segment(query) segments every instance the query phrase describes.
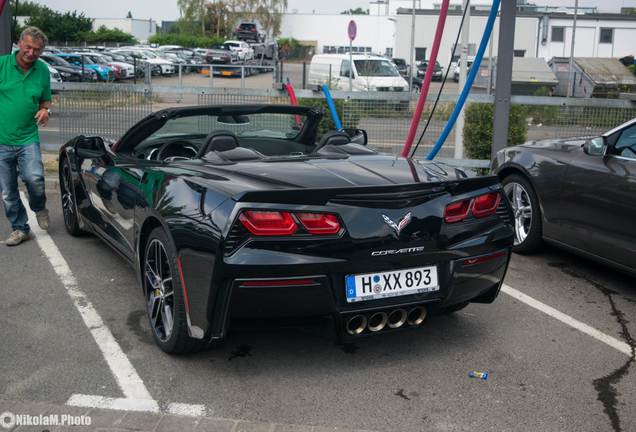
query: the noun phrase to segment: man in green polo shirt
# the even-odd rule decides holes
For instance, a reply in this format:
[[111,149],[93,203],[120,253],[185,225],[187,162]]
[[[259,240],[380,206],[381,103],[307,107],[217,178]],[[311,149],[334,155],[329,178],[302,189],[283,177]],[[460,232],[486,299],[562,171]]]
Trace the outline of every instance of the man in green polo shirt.
[[4,244],[8,246],[15,246],[30,238],[30,230],[26,210],[19,196],[17,181],[18,174],[27,188],[30,208],[35,212],[38,225],[43,229],[48,229],[49,219],[46,203],[44,173],[39,144],[38,125],[44,126],[48,120],[51,101],[50,73],[46,64],[38,59],[48,41],[46,36],[39,28],[29,27],[22,32],[18,45],[18,52],[0,57],[0,188],[6,216],[11,224],[12,232]]

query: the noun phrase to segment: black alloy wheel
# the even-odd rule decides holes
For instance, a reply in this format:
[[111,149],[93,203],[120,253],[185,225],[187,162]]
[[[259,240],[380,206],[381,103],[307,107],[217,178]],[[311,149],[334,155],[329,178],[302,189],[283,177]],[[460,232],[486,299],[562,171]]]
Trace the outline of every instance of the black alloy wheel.
[[64,222],[67,232],[73,236],[79,236],[84,233],[79,224],[79,217],[74,193],[74,189],[70,164],[68,160],[63,159],[60,175],[60,184],[62,207]]
[[177,256],[173,245],[164,231],[161,227],[157,227],[150,234],[147,241],[142,262],[143,286],[149,322],[155,342],[165,352],[175,354],[194,352],[206,347],[206,343],[202,340],[191,338],[188,333],[184,296],[177,267]]

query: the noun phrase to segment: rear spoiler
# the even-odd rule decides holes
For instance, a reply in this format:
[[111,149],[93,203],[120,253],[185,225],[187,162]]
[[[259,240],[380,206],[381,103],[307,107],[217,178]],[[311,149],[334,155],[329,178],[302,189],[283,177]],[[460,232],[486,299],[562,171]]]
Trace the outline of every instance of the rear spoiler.
[[468,178],[442,182],[381,186],[360,186],[345,188],[299,189],[289,189],[241,192],[234,195],[232,199],[237,202],[320,205],[324,205],[328,202],[348,201],[349,199],[375,201],[382,201],[386,199],[395,200],[411,200],[418,196],[422,197],[444,193],[448,193],[452,195],[457,195],[488,187],[495,187],[500,188],[500,179],[496,176],[490,175],[481,177]]

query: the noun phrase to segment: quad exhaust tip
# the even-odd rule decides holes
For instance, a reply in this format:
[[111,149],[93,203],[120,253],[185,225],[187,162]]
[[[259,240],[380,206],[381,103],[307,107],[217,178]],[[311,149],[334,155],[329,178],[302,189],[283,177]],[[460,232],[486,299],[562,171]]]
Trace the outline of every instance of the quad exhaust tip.
[[388,311],[381,311],[373,313],[369,316],[362,314],[357,314],[352,316],[346,321],[345,328],[348,334],[354,336],[359,335],[367,330],[373,333],[378,332],[386,328],[393,329],[399,328],[406,324],[410,326],[418,326],[424,322],[427,316],[427,309],[423,306],[416,306],[408,310],[401,308],[395,309]]
[[386,325],[388,321],[388,315],[384,312],[377,312],[372,314],[368,321],[368,329],[372,332],[377,332],[383,329]]
[[351,335],[358,335],[364,331],[367,325],[367,318],[363,315],[354,315],[347,321],[346,326],[346,331]]
[[412,326],[416,326],[421,324],[426,318],[427,314],[426,308],[420,306],[412,308],[408,311],[407,318],[407,323]]
[[388,327],[392,329],[398,328],[402,326],[407,320],[407,314],[406,310],[402,309],[395,309],[389,313],[388,318]]

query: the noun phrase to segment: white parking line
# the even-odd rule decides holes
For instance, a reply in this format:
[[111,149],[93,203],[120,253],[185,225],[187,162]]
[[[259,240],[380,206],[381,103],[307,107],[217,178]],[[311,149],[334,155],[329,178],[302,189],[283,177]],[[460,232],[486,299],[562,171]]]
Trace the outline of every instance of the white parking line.
[[632,353],[631,347],[626,343],[621,341],[598,330],[537,300],[505,284],[501,287],[501,291],[531,307],[536,309],[581,332],[604,343],[620,352],[625,354],[631,357]]
[[[27,206],[28,220],[38,245],[50,262],[54,270],[60,279],[103,355],[125,398],[117,402],[118,409],[140,410],[158,412],[159,406],[149,393],[139,375],[114,338],[112,334],[86,296],[79,288],[76,280],[70,268],[49,234],[38,227],[35,215]],[[85,407],[87,402],[93,403],[102,402],[95,407],[103,407],[105,401],[113,399],[81,395],[73,395],[68,403],[81,403]],[[26,201],[25,193],[21,192],[22,201]],[[101,400],[96,402],[95,397]]]

